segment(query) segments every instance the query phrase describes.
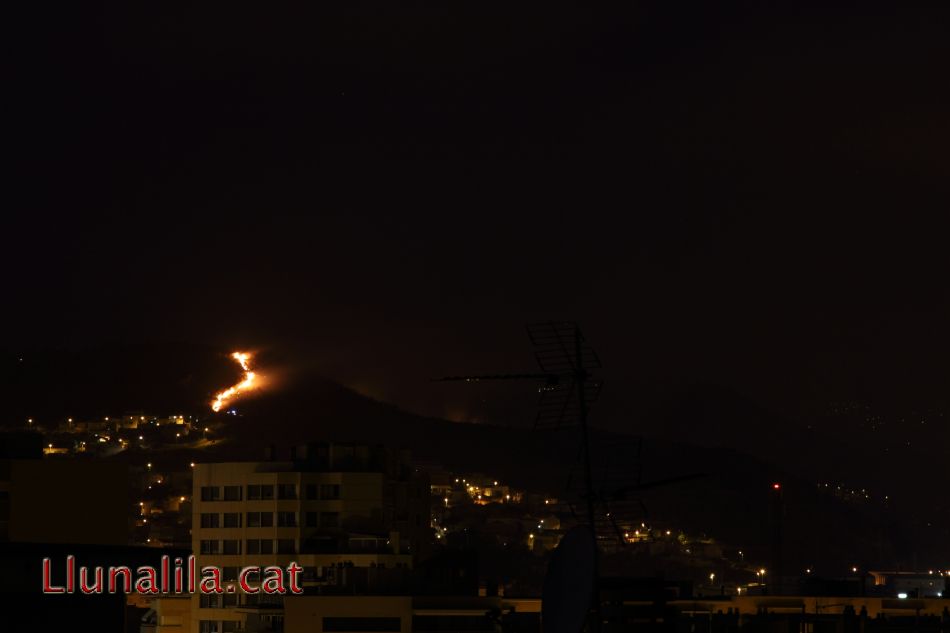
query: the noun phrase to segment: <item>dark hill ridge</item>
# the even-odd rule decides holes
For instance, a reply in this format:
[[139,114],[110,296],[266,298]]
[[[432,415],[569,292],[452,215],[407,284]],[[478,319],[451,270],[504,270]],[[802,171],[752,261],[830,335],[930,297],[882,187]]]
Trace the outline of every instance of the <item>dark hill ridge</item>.
[[[768,504],[772,481],[782,481],[786,502],[786,526],[789,570],[827,565],[827,573],[844,573],[851,565],[873,560],[880,564],[897,564],[902,554],[900,534],[895,533],[879,505],[851,506],[818,491],[816,485],[742,452],[726,448],[705,449],[690,443],[651,438],[643,442],[643,481],[699,472],[708,474],[702,478],[643,493],[651,518],[693,533],[702,532],[741,549],[764,564],[768,563]],[[458,472],[479,472],[528,489],[561,496],[573,468],[578,478],[578,430],[536,432],[530,429],[456,423],[413,415],[388,404],[374,401],[330,381],[307,379],[279,391],[268,393],[242,403],[230,429],[236,441],[219,447],[220,454],[259,460],[269,441],[285,447],[317,438],[342,442],[365,442],[408,447],[418,460],[442,464]],[[594,459],[599,467],[604,448],[629,442],[629,436],[597,430],[593,431]],[[614,466],[613,474],[634,472],[637,465],[631,456]]]
[[[643,470],[645,481],[701,471],[708,477],[643,494],[653,519],[694,532],[703,532],[751,553],[767,550],[766,495],[773,479],[784,482],[788,503],[786,534],[790,560],[817,567],[819,559],[839,566],[864,560],[884,562],[913,555],[900,545],[914,542],[920,559],[930,560],[939,553],[935,545],[915,534],[913,539],[900,537],[875,507],[853,508],[818,493],[811,473],[799,480],[806,469],[775,465],[762,453],[762,441],[794,441],[766,422],[775,418],[732,395],[726,404],[720,395],[701,390],[682,393],[660,408],[650,429],[666,435],[645,440]],[[418,416],[363,396],[305,370],[285,374],[269,389],[236,404],[237,416],[228,416],[230,440],[192,459],[261,459],[268,443],[284,448],[313,440],[351,441],[409,447],[418,460],[440,463],[455,471],[484,473],[527,489],[560,494],[578,457],[577,431],[537,433],[529,429],[456,423]],[[15,356],[3,356],[4,420],[18,425],[25,412],[39,410],[50,416],[114,414],[117,409],[211,415],[208,405],[212,392],[236,381],[240,374],[221,350],[186,346],[155,346],[100,349],[66,354],[28,354],[22,366]],[[595,431],[594,445],[616,446],[626,440],[622,434]],[[279,359],[269,366],[292,366]],[[265,355],[261,367],[270,365]],[[637,466],[629,459],[626,468]]]

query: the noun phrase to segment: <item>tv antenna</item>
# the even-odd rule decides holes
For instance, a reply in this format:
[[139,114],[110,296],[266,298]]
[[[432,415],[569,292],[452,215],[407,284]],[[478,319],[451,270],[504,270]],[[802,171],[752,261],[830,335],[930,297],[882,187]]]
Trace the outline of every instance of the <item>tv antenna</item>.
[[[599,358],[586,340],[576,322],[545,322],[526,325],[527,333],[535,348],[534,355],[541,372],[532,373],[449,376],[438,380],[473,382],[493,380],[535,380],[540,382],[538,410],[534,429],[555,429],[579,427],[581,432],[581,448],[588,529],[570,539],[572,550],[579,547],[574,542],[579,538],[589,538],[591,545],[590,599],[583,607],[584,620],[589,608],[592,612],[592,632],[597,633],[601,625],[600,602],[598,587],[597,538],[595,515],[595,495],[592,477],[590,441],[588,427],[588,412],[599,394],[603,382],[591,373],[602,367]],[[556,569],[552,566],[548,574],[558,573]],[[554,621],[562,619],[554,615]]]

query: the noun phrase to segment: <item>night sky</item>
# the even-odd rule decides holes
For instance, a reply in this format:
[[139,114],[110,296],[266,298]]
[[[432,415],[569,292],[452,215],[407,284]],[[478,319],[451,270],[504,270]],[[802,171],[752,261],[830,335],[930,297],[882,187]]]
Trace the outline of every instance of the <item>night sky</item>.
[[[896,417],[947,407],[950,305],[947,295],[948,8],[917,3],[819,2],[705,2],[685,0],[598,7],[560,3],[327,2],[296,9],[234,3],[115,3],[62,7],[18,6],[8,20],[12,53],[4,105],[8,166],[2,248],[5,349],[80,348],[115,342],[185,341],[231,348],[277,349],[358,390],[416,411],[461,420],[508,420],[530,408],[531,394],[434,387],[428,379],[450,373],[532,369],[524,322],[565,318],[579,321],[604,362],[607,387],[597,425],[635,429],[640,399],[669,386],[712,383],[775,411],[802,429],[837,402],[862,402]],[[926,438],[947,440],[950,430],[936,422]],[[921,431],[897,426],[893,438]]]

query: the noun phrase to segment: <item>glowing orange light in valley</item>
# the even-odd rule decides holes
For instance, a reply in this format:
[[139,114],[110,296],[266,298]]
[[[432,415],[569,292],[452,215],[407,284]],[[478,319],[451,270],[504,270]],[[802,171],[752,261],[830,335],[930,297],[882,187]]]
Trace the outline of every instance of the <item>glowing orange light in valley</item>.
[[227,405],[235,398],[241,394],[254,389],[258,387],[258,377],[255,372],[250,369],[251,354],[244,352],[234,352],[230,356],[240,364],[245,373],[244,378],[242,381],[218,393],[210,404],[213,411],[217,412]]

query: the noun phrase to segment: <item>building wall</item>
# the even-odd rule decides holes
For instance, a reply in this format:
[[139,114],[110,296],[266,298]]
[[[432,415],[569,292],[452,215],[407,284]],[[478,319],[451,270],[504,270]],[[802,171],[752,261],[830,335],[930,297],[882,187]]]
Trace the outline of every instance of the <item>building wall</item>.
[[892,615],[914,615],[919,608],[920,615],[941,615],[948,602],[942,599],[904,599],[873,597],[845,597],[833,596],[825,597],[803,596],[746,596],[734,597],[723,600],[694,600],[672,601],[670,605],[682,610],[704,611],[714,613],[720,610],[725,613],[730,608],[743,615],[754,615],[761,609],[777,612],[802,612],[812,614],[819,613],[827,615],[840,614],[850,605],[858,614],[863,607],[867,609],[868,616],[874,618],[879,614]]
[[318,596],[291,597],[285,601],[285,614],[284,627],[285,633],[324,633],[325,618],[347,618],[357,622],[362,619],[371,619],[379,623],[379,619],[398,620],[399,628],[388,633],[412,633],[412,598],[407,596],[386,597],[374,596],[336,596],[332,597]]
[[[380,530],[385,524],[384,510],[385,504],[384,474],[374,472],[323,472],[293,471],[291,462],[235,462],[230,463],[197,464],[194,470],[192,502],[192,543],[199,571],[202,566],[234,567],[278,565],[284,567],[295,561],[306,570],[312,571],[345,563],[360,567],[411,565],[411,556],[383,553],[359,553],[299,554],[302,544],[316,533],[341,533],[351,525]],[[246,616],[235,607],[223,608],[201,607],[201,597],[196,595],[192,597],[191,631],[199,631],[201,620],[244,622]],[[202,541],[238,541],[240,554],[202,554]],[[317,512],[319,522],[323,520],[323,513],[338,513],[340,527],[332,528],[306,526],[306,512]],[[339,499],[309,499],[307,493],[308,485],[315,486],[319,495],[321,485],[339,486]],[[273,527],[248,527],[247,512],[274,512]],[[273,500],[248,500],[248,485],[271,485],[275,487]],[[274,540],[274,554],[247,554],[248,539]],[[296,527],[278,527],[276,512],[292,512],[296,514]],[[293,484],[296,490],[296,499],[279,499],[276,486],[280,484]],[[202,501],[202,487],[221,487],[220,501]],[[289,539],[294,541],[294,554],[276,554],[277,539]],[[223,513],[238,513],[241,518],[241,527],[223,528]],[[224,486],[240,486],[241,500],[224,501]],[[219,527],[202,527],[202,514],[219,514]],[[242,592],[236,592],[239,604],[247,601]]]
[[188,630],[190,623],[191,602],[188,597],[163,597],[152,600],[151,607],[154,611],[155,625],[142,625],[140,629],[141,633],[181,633]]
[[[414,629],[414,618],[429,619],[434,618],[480,620],[486,625],[482,628],[469,629],[464,626],[457,630],[482,630],[494,631],[495,627],[485,618],[486,613],[494,610],[537,616],[541,605],[540,598],[511,600],[495,597],[451,596],[423,597],[401,596],[296,596],[285,600],[284,633],[338,633],[344,629],[353,633],[411,633]],[[435,630],[430,626],[423,628],[427,631]]]

